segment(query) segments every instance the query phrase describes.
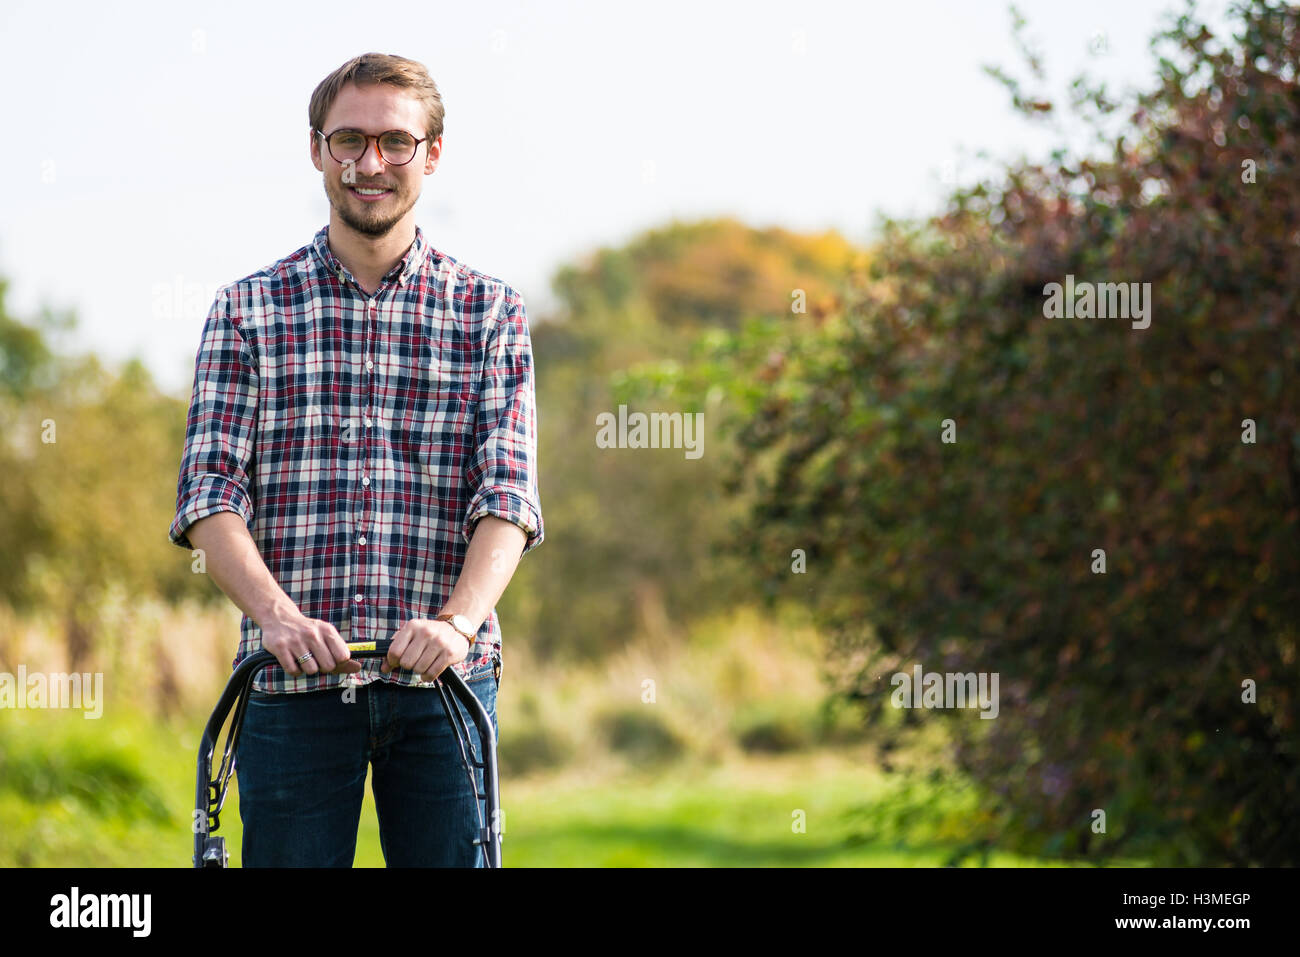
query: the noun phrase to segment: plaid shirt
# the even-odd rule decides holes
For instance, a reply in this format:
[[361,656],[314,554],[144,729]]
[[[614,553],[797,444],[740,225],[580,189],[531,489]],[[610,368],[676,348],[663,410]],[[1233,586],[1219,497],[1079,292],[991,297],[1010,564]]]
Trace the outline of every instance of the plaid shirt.
[[[258,272],[221,288],[205,322],[197,358],[170,540],[192,550],[185,530],[198,519],[222,510],[241,514],[272,576],[307,617],[329,621],[347,642],[389,638],[408,620],[436,616],[455,586],[476,520],[494,514],[527,532],[526,553],[544,540],[536,466],[536,418],[531,343],[523,297],[502,281],[475,271],[427,244],[418,226],[413,244],[371,297],[365,294],[327,246],[328,225],[317,233],[312,243]],[[288,677],[277,664],[259,673],[254,688],[269,691],[305,691],[377,680],[406,684],[420,683],[411,672],[380,673],[381,659],[365,659],[359,674]],[[464,662],[453,666],[466,681],[489,675],[500,661],[501,635],[495,608],[481,626]],[[245,614],[235,664],[261,647],[261,628]]]

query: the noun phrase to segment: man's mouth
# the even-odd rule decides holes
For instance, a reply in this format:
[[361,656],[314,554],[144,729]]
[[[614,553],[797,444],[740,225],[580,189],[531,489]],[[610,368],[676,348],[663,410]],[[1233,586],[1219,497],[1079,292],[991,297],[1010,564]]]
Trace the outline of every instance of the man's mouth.
[[375,201],[383,198],[390,194],[393,190],[386,188],[373,188],[350,186],[347,188],[356,196],[364,201]]

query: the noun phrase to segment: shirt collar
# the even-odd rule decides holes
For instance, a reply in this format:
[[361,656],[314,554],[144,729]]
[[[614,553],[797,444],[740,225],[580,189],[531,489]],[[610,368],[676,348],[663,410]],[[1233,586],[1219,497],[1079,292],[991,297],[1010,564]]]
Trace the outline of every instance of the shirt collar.
[[[414,240],[404,257],[383,278],[382,282],[387,282],[395,278],[403,285],[423,264],[428,248],[421,229],[417,224]],[[345,276],[351,279],[351,272],[344,267],[331,250],[328,244],[328,224],[320,229],[313,239],[312,247],[325,271],[337,275],[341,282]]]

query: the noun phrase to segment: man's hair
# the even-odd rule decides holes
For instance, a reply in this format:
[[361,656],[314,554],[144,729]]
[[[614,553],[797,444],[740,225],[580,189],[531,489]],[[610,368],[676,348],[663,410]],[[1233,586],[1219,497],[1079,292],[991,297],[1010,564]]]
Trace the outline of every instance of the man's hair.
[[350,59],[324,79],[313,92],[309,106],[309,118],[312,128],[324,132],[323,125],[327,114],[342,87],[349,82],[359,85],[386,83],[412,92],[424,105],[426,114],[426,135],[431,143],[443,134],[444,109],[439,90],[422,63],[397,56],[372,52]]

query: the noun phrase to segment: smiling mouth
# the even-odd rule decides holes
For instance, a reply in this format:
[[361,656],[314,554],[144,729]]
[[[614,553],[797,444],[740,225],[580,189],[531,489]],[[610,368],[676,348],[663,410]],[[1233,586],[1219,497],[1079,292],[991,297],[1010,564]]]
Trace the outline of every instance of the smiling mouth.
[[386,188],[372,188],[349,186],[348,189],[356,196],[364,200],[372,201],[380,199],[390,194],[393,190]]

